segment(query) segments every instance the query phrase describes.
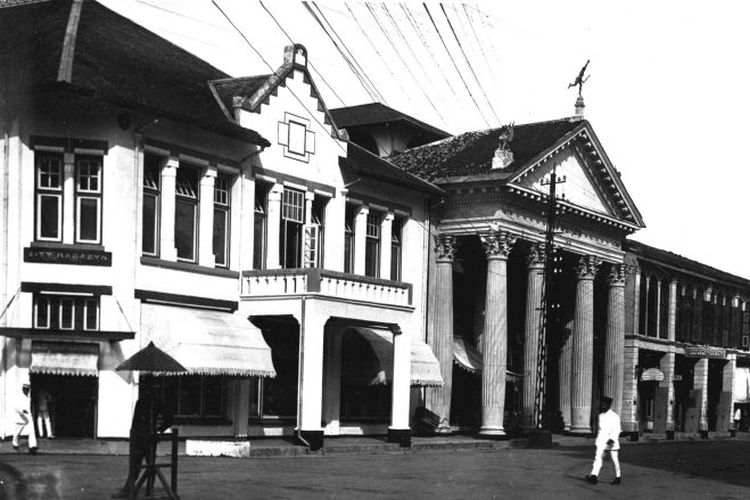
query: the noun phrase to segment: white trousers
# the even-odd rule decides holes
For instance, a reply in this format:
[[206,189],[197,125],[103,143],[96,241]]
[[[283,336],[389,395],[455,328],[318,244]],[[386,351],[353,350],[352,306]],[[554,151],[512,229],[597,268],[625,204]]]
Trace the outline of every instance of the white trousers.
[[54,437],[52,429],[51,421],[49,411],[45,410],[37,410],[37,427],[40,437],[45,436],[48,438]]
[[19,444],[19,438],[26,428],[28,434],[28,442],[29,448],[37,448],[37,440],[32,420],[28,414],[24,413],[17,413],[17,421],[15,431],[12,440],[12,445],[16,448]]
[[609,451],[614,467],[616,477],[620,477],[621,473],[618,454],[618,450],[612,450],[610,445],[596,446],[596,453],[593,464],[592,469],[590,474],[593,475],[598,476],[602,466],[604,455]]

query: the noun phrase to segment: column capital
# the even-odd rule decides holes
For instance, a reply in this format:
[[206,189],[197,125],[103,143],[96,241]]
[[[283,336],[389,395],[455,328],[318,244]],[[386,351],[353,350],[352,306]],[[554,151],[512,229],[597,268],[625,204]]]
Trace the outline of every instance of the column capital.
[[509,232],[500,230],[496,230],[489,233],[480,234],[479,236],[483,247],[486,253],[488,260],[499,259],[507,259],[508,255],[516,241],[517,237]]
[[546,262],[546,245],[543,243],[535,243],[530,246],[526,261],[529,268],[543,268]]
[[455,236],[444,234],[440,234],[435,236],[434,235],[435,247],[435,251],[437,255],[437,262],[452,262],[458,247],[458,242]]
[[602,262],[601,258],[590,255],[581,256],[576,265],[575,269],[579,280],[593,280],[599,267]]
[[631,273],[632,269],[625,264],[621,263],[615,263],[610,266],[608,273],[608,282],[610,286],[624,286],[627,275]]
[[164,158],[161,164],[161,172],[162,176],[176,176],[176,171],[179,167],[180,163],[178,158],[173,156],[169,156]]
[[218,168],[214,165],[209,165],[205,167],[204,168],[202,174],[204,178],[213,178],[217,177],[218,173]]

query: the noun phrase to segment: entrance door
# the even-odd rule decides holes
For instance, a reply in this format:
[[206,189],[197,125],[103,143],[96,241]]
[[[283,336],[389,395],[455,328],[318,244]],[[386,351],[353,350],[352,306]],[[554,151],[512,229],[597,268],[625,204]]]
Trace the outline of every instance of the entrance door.
[[31,374],[32,402],[34,395],[34,391],[46,390],[51,396],[49,411],[54,434],[57,437],[69,437],[74,438],[95,437],[96,431],[98,377],[52,375],[42,374]]

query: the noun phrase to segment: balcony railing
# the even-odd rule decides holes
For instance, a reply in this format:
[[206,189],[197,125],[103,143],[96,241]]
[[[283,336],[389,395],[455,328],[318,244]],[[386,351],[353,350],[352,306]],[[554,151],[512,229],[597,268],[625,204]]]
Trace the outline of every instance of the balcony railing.
[[297,269],[251,270],[242,272],[242,297],[246,300],[256,298],[281,297],[315,294],[364,302],[401,306],[412,306],[412,284],[315,268],[299,268]]

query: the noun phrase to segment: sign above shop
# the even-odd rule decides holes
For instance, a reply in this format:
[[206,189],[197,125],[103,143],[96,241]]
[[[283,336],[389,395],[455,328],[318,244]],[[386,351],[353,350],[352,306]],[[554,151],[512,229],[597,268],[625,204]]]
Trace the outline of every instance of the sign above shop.
[[705,346],[685,346],[685,356],[692,358],[701,358],[724,359],[726,358],[726,350],[722,348],[717,347]]
[[649,368],[644,370],[641,376],[641,381],[653,381],[660,382],[665,379],[665,374],[661,369],[657,368]]
[[102,266],[112,266],[112,253],[100,250],[58,247],[31,247],[29,248],[24,248],[24,262],[64,264]]

